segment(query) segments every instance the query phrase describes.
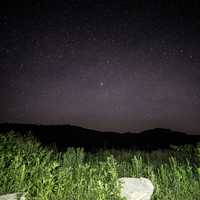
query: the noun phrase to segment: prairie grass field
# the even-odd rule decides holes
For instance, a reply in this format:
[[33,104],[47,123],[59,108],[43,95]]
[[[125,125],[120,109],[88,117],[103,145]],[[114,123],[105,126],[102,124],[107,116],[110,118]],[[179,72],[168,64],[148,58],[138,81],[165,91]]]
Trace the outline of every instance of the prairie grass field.
[[171,150],[159,150],[150,152],[130,150],[100,149],[95,152],[85,152],[83,148],[68,148],[62,152],[57,151],[56,148],[43,147],[32,135],[25,136],[21,136],[12,132],[5,134],[0,134],[0,194],[16,192],[25,192],[26,199],[35,200],[123,200],[120,196],[120,184],[117,178],[124,177],[144,177],[148,178],[152,181],[155,188],[152,200],[200,200],[200,144],[195,146],[189,145],[180,146],[180,147],[173,146]]

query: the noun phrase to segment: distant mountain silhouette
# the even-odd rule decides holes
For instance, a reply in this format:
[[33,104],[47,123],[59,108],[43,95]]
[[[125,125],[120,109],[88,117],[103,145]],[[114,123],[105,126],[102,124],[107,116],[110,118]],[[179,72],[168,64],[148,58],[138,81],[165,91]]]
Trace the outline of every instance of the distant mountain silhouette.
[[19,133],[23,134],[27,134],[29,132],[45,145],[49,145],[54,144],[60,149],[68,147],[83,147],[87,150],[102,148],[129,148],[149,150],[170,148],[171,145],[175,145],[177,146],[187,144],[195,144],[200,141],[200,135],[191,135],[184,133],[170,130],[170,129],[157,128],[149,130],[142,131],[141,133],[127,133],[105,132],[83,128],[82,127],[67,125],[44,125],[22,124],[18,124],[4,123],[0,125],[0,133],[4,134],[5,133],[12,130]]

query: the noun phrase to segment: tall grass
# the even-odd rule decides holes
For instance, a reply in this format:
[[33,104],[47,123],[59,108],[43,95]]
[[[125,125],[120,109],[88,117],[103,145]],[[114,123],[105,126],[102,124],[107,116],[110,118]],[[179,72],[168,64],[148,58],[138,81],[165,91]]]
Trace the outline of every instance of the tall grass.
[[200,144],[198,147],[186,146],[169,151],[144,152],[128,150],[100,150],[96,153],[87,153],[81,148],[69,148],[64,152],[58,152],[54,150],[42,147],[40,143],[30,136],[24,137],[20,137],[13,133],[0,134],[0,194],[14,192],[24,192],[27,199],[44,200],[120,200],[120,186],[117,180],[121,177],[138,177],[142,176],[148,178],[154,183],[155,189],[152,200],[200,200]]

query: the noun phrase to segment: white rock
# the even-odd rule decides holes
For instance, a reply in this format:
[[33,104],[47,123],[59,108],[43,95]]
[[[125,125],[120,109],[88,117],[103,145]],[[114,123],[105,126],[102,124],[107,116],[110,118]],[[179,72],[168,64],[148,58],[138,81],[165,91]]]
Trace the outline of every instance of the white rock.
[[25,200],[25,197],[23,193],[10,193],[12,194],[8,194],[0,195],[0,200]]
[[122,197],[126,197],[127,199],[128,200],[150,200],[153,193],[154,187],[152,183],[149,179],[145,178],[129,178],[123,177],[125,178],[120,178],[119,180],[122,186],[122,188],[121,193]]

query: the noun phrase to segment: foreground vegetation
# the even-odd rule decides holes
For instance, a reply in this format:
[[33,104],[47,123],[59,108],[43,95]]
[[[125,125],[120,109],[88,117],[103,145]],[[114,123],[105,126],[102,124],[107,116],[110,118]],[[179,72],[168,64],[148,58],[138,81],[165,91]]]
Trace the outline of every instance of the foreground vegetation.
[[155,189],[152,200],[200,200],[200,146],[188,146],[176,147],[172,150],[148,152],[142,152],[130,150],[100,150],[95,153],[87,153],[82,149],[68,148],[63,153],[44,147],[31,136],[22,137],[11,132],[7,134],[0,134],[0,194],[15,192],[25,192],[27,199],[48,200],[120,200],[120,186],[116,179],[123,177],[147,177],[153,182]]

